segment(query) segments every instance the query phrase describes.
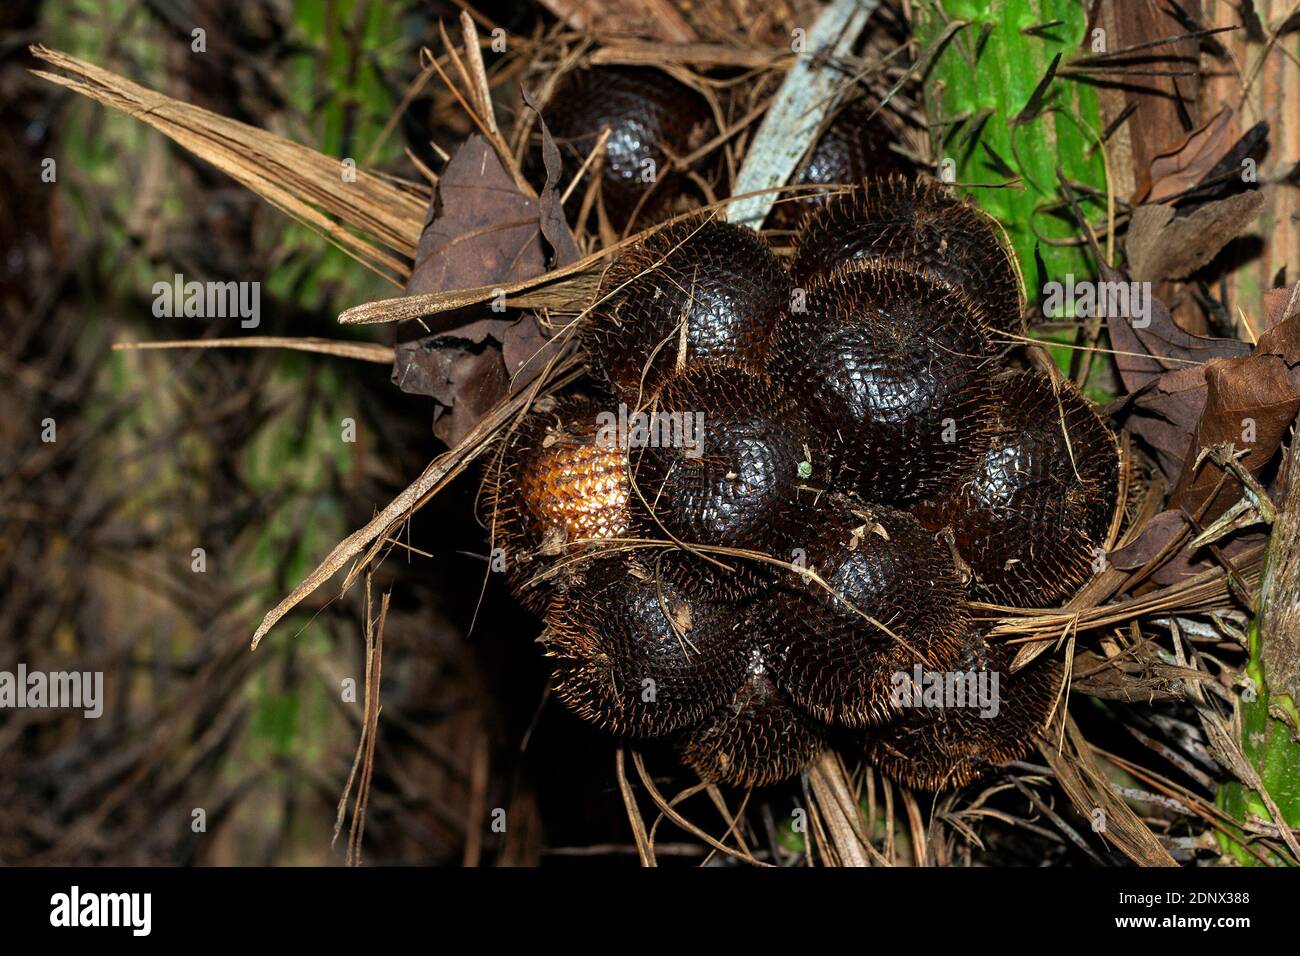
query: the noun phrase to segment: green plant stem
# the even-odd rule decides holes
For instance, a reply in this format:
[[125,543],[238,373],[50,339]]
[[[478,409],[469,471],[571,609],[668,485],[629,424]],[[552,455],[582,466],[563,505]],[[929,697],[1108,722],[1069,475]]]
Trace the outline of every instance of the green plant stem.
[[[1240,698],[1241,748],[1259,775],[1261,784],[1289,827],[1300,828],[1300,738],[1297,734],[1297,703],[1293,693],[1283,689],[1274,673],[1274,686],[1270,686],[1269,661],[1292,660],[1300,649],[1300,472],[1300,443],[1293,439],[1287,491],[1271,533],[1262,580],[1258,610],[1249,630],[1248,692]],[[1244,823],[1252,819],[1271,826],[1277,823],[1258,790],[1236,781],[1220,787],[1218,804],[1235,819]],[[1226,836],[1219,841],[1228,858],[1244,865],[1261,865],[1258,859]],[[1277,854],[1267,854],[1275,862],[1284,862]],[[1244,829],[1236,836],[1245,837]]]
[[[915,28],[923,62],[931,60],[924,82],[933,144],[941,178],[952,173],[959,186],[1006,228],[1031,296],[1042,280],[1063,279],[1068,272],[1080,278],[1093,274],[1091,262],[1059,183],[1058,168],[1075,189],[1086,217],[1103,214],[1106,188],[1105,155],[1099,144],[1101,124],[1099,100],[1094,87],[1063,73],[1084,49],[1086,10],[1082,0],[917,0],[914,6]],[[1055,77],[1039,89],[1059,55]],[[953,22],[966,23],[943,41]],[[1040,276],[1036,252],[1047,270]]]

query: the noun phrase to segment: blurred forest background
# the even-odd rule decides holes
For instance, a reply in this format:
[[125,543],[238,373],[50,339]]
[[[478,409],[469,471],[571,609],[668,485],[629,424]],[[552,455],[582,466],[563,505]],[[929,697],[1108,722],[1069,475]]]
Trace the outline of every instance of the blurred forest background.
[[[241,335],[238,319],[156,318],[152,284],[172,279],[261,282],[261,335],[346,337],[333,320],[346,306],[394,294],[393,287],[147,126],[31,76],[30,43],[56,47],[164,93],[379,171],[420,178],[411,157],[434,165],[429,143],[454,144],[466,119],[426,94],[401,102],[419,69],[417,54],[459,10],[442,2],[150,0],[8,0],[0,10],[0,246],[4,251],[0,315],[0,669],[103,670],[106,702],[100,720],[61,710],[9,710],[0,724],[0,864],[325,864],[344,860],[347,827],[331,849],[331,833],[358,744],[365,673],[365,587],[322,589],[252,654],[248,642],[261,615],[303,578],[330,547],[386,503],[438,452],[428,401],[393,388],[388,365],[275,349],[112,351],[113,343]],[[529,765],[543,758],[554,773],[585,732],[551,707],[521,758],[521,743],[541,703],[545,674],[529,643],[535,625],[509,607],[486,607],[466,640],[483,574],[483,536],[472,520],[473,482],[464,481],[419,513],[410,539],[420,546],[391,557],[373,582],[371,600],[393,588],[383,637],[382,714],[366,808],[366,863],[537,862],[541,844]],[[581,821],[587,835],[627,824],[609,780],[578,786],[552,816],[549,844],[564,856],[565,820]],[[517,4],[481,5],[510,30]],[[206,26],[206,53],[191,53],[193,26]],[[57,442],[38,441],[43,420],[55,420]],[[496,808],[509,811],[506,834],[490,827]],[[391,344],[391,330],[350,334]],[[54,159],[55,182],[41,181],[44,159]],[[344,680],[356,682],[355,704],[342,699]],[[194,571],[194,548],[203,548],[206,570]]]
[[[473,518],[478,475],[473,468],[417,511],[375,571],[339,596],[340,575],[295,607],[251,653],[256,625],[346,535],[366,524],[446,448],[434,432],[434,401],[393,387],[391,349],[412,325],[339,325],[339,312],[403,290],[138,119],[32,75],[32,43],[59,50],[165,95],[286,138],[396,183],[424,209],[428,181],[472,130],[464,107],[428,65],[463,10],[452,0],[6,0],[0,7],[0,599],[0,670],[102,671],[103,717],[86,720],[78,710],[6,709],[0,719],[0,864],[332,865],[361,858],[366,864],[497,865],[600,860],[636,866],[638,857],[615,766],[615,744],[547,698],[547,666],[532,642],[540,625],[486,580],[485,534]],[[1141,203],[1153,171],[1173,163],[1193,195],[1223,156],[1235,181],[1239,149],[1269,152],[1267,204],[1254,231],[1230,242],[1209,272],[1155,285],[1183,333],[1255,340],[1267,295],[1296,282],[1300,124],[1287,121],[1300,97],[1294,2],[1116,0],[1088,5],[1119,51],[1161,49],[1113,79],[1080,50],[1073,75],[1090,74],[1110,134],[1107,192]],[[1099,856],[1033,790],[1060,782],[1045,765],[1021,762],[995,798],[924,797],[929,819],[906,790],[856,793],[867,826],[891,859],[926,858],[1018,864],[1124,863],[1112,846]],[[505,55],[484,48],[502,128],[518,116],[521,83],[579,60],[591,23],[563,24],[553,14],[566,0],[473,0],[482,35],[498,25],[519,42]],[[811,802],[794,780],[747,803],[742,828],[717,792],[694,787],[686,817],[786,864],[812,861],[811,844],[791,832],[790,811]],[[1160,742],[1191,725],[1088,699],[1072,709],[1085,729],[1129,759],[1110,782],[1129,786],[1147,748],[1175,765],[1208,808],[1218,783]],[[698,15],[749,5],[754,17],[716,16],[702,35],[735,45],[735,70],[772,69],[792,24],[811,21],[816,0],[732,0],[717,6],[682,2]],[[875,12],[862,54],[875,71],[862,82],[920,131],[927,127],[902,2],[885,2]],[[260,283],[260,322],[156,316],[154,286],[179,274],[189,281]],[[372,360],[274,348],[137,349],[142,342],[252,335],[357,342]],[[1100,402],[1120,395],[1112,363],[1083,361],[1077,322],[1034,332],[1055,344],[1056,360]],[[1150,814],[1182,858],[1218,856],[1216,837],[1147,793]],[[665,824],[655,832],[658,858],[679,864],[719,860],[698,832]],[[652,781],[667,795],[699,782],[651,752]],[[666,5],[610,0],[598,5],[622,30],[627,8],[651,18]],[[382,716],[367,707],[364,685],[377,676]],[[757,35],[773,50],[747,49]]]

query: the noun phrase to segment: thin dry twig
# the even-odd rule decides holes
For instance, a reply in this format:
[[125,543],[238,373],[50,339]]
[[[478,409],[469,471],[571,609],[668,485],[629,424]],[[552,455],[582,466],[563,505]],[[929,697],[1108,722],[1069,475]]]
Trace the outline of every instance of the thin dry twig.
[[239,338],[195,339],[115,343],[112,347],[113,351],[134,351],[180,349],[235,348],[283,348],[391,365],[394,360],[395,350],[391,346],[369,343],[306,337],[250,336]]

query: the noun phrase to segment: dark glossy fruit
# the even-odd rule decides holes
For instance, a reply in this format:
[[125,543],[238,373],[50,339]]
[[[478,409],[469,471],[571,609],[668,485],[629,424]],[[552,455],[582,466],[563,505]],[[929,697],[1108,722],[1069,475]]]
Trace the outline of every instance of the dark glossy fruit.
[[[601,197],[614,229],[622,232],[635,213],[638,229],[674,213],[685,179],[669,172],[670,157],[685,157],[716,135],[716,126],[707,102],[695,91],[656,69],[627,67],[578,69],[564,75],[542,113],[561,153],[563,165],[562,189],[567,187],[597,143],[604,128],[609,128],[601,174]],[[566,208],[571,217],[579,211],[586,183],[575,189]]]
[[[971,600],[1023,606],[1052,606],[1085,582],[1099,556],[1119,491],[1116,440],[1082,397],[1043,373],[998,371],[1009,330],[1020,328],[1019,278],[992,221],[938,186],[890,179],[828,203],[801,231],[798,288],[758,233],[696,214],[649,235],[613,261],[579,330],[593,373],[610,387],[607,399],[548,398],[495,448],[489,450],[485,519],[505,552],[510,584],[526,604],[547,614],[541,642],[552,661],[554,694],[576,715],[621,737],[665,741],[708,783],[763,787],[805,769],[829,738],[865,741],[865,755],[880,771],[909,786],[931,790],[960,785],[1028,752],[1049,715],[1061,669],[1043,662],[1010,676],[1010,651],[990,645],[972,620]],[[839,177],[837,162],[863,177],[869,142],[827,134],[801,175]],[[930,699],[938,686],[994,692],[970,702]]]
[[[897,139],[873,101],[858,98],[839,111],[790,179],[791,185],[857,184],[868,178],[883,178],[893,175],[912,177],[918,171],[912,162],[891,148]],[[794,229],[803,215],[814,210],[822,200],[818,197],[805,194],[793,194],[799,197],[774,205],[770,223],[775,228]]]
[[[1006,645],[987,644],[977,637],[950,666],[950,673],[963,675],[967,706],[913,706],[887,724],[868,731],[865,750],[868,761],[890,777],[912,788],[931,791],[964,786],[1006,762],[1023,758],[1031,752],[1057,701],[1061,678],[1060,666],[1051,661],[1039,661],[1012,675],[1008,669],[1015,649]],[[970,682],[971,676],[985,681],[985,691],[996,704],[996,708],[981,706]],[[991,679],[996,674],[996,691]]]
[[647,407],[647,413],[671,421],[694,421],[697,440],[693,448],[679,443],[630,449],[630,459],[638,500],[670,537],[687,544],[721,546],[756,551],[784,559],[791,544],[807,535],[807,526],[815,520],[815,502],[826,484],[831,463],[820,450],[816,436],[801,408],[764,375],[717,362],[686,367],[666,382]]
[[486,452],[489,463],[481,503],[481,518],[489,533],[492,547],[502,549],[508,583],[520,602],[540,613],[552,593],[548,583],[534,580],[557,556],[571,553],[576,542],[625,537],[630,526],[629,487],[625,450],[604,441],[600,429],[602,406],[584,397],[541,398],[512,435]]
[[783,265],[754,230],[698,215],[663,228],[618,256],[601,281],[598,304],[583,329],[584,343],[595,367],[629,406],[638,407],[676,367],[684,345],[686,363],[726,359],[760,370],[772,327],[790,300],[790,280]]
[[654,574],[651,566],[621,553],[585,561],[566,588],[557,595],[547,615],[541,642],[555,663],[554,693],[572,710],[587,721],[622,736],[661,736],[699,723],[732,697],[746,678],[751,640],[747,616],[737,609],[682,590]]
[[1114,436],[1076,389],[1041,372],[1011,372],[996,380],[996,434],[970,476],[937,499],[915,506],[914,513],[930,529],[952,528],[959,552],[973,572],[972,597],[1017,607],[1050,607],[1074,593],[1091,575],[1111,520],[1118,494],[1118,450]]
[[792,310],[777,323],[768,357],[769,371],[802,406],[813,412],[825,442],[856,476],[858,491],[866,500],[901,503],[934,494],[970,467],[987,443],[991,420],[993,364],[989,336],[979,308],[963,295],[879,259],[835,273],[807,290],[805,311]]
[[856,727],[887,719],[897,710],[890,696],[896,672],[910,672],[917,663],[931,668],[952,657],[970,622],[962,606],[964,595],[950,553],[907,512],[838,499],[823,511],[806,542],[806,564],[830,589],[791,572],[759,598],[755,618],[760,642],[768,649],[778,683],[798,705],[823,722]]
[[828,200],[823,208],[809,218],[801,232],[793,272],[797,283],[810,281],[814,276],[827,274],[848,261],[890,258],[912,270],[929,272],[944,285],[962,292],[985,308],[987,322],[997,331],[1022,332],[1022,311],[1018,276],[997,224],[968,200],[956,199],[948,189],[930,180],[895,178],[866,181],[859,190]]
[[790,705],[767,674],[762,658],[754,658],[747,679],[729,702],[718,708],[705,724],[684,734],[679,744],[681,760],[707,782],[746,787],[761,787],[782,781],[801,771],[825,745],[823,733],[814,722]]

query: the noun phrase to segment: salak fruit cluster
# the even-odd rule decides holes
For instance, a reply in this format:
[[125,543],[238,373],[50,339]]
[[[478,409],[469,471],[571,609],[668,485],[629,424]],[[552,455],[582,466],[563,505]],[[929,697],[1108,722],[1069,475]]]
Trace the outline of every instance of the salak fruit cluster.
[[[1081,395],[1046,372],[1011,368],[1007,352],[1023,315],[1019,280],[994,222],[935,183],[894,178],[872,181],[823,205],[803,224],[790,270],[752,230],[699,215],[663,226],[611,263],[581,333],[595,381],[585,393],[546,397],[490,453],[482,513],[515,595],[546,619],[541,642],[554,667],[553,691],[575,714],[624,738],[665,740],[705,780],[748,786],[773,783],[799,772],[830,741],[861,746],[874,766],[907,785],[929,789],[960,784],[1027,751],[1058,697],[1059,669],[1041,662],[1011,674],[1006,646],[989,641],[969,602],[1050,608],[1072,594],[1091,576],[1118,498],[1116,440]],[[956,706],[950,696],[962,686],[974,697]]]

